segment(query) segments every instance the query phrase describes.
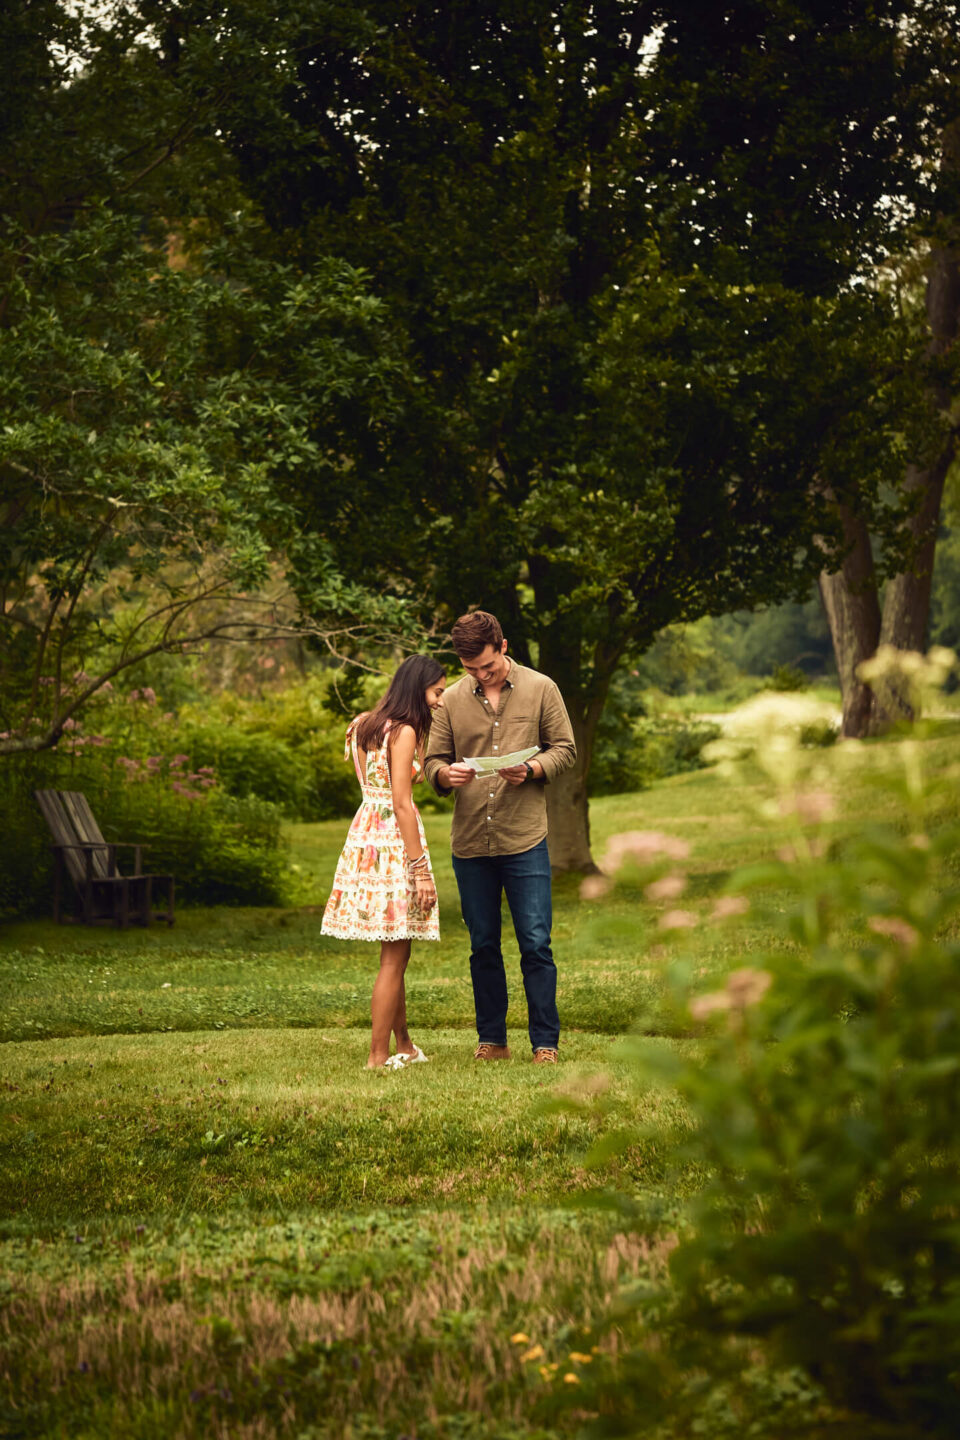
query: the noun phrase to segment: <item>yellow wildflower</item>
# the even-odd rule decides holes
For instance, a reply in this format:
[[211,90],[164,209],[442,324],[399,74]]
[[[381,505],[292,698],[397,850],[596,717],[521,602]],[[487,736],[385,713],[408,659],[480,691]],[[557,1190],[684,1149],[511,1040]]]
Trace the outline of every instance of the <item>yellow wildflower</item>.
[[510,1343],[517,1345],[523,1344],[526,1345],[530,1343],[530,1337],[523,1332],[517,1332],[510,1337]]
[[542,1358],[545,1352],[541,1344],[537,1344],[520,1356],[521,1363],[531,1362]]

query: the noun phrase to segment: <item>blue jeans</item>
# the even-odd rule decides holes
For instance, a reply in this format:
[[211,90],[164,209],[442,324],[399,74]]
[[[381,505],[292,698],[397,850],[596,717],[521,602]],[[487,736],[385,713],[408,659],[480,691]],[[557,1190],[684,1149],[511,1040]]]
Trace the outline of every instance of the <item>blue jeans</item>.
[[470,961],[479,1041],[505,1046],[508,994],[501,944],[501,896],[505,891],[520,951],[521,970],[527,1000],[529,1032],[532,1048],[558,1047],[559,1023],[556,1001],[557,973],[551,950],[552,909],[550,860],[545,839],[531,849],[517,854],[463,859],[453,856],[453,866],[459,888],[462,914],[469,931],[472,951]]

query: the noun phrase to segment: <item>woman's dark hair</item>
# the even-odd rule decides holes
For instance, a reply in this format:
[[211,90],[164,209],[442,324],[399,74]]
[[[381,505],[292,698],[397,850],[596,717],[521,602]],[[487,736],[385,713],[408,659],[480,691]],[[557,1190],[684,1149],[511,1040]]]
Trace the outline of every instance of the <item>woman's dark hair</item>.
[[381,747],[389,720],[392,729],[404,724],[410,724],[415,731],[418,745],[422,746],[430,729],[431,712],[424,696],[427,688],[439,682],[446,674],[444,667],[430,655],[414,655],[406,658],[395,672],[386,692],[375,708],[360,719],[356,733],[358,747],[367,752]]

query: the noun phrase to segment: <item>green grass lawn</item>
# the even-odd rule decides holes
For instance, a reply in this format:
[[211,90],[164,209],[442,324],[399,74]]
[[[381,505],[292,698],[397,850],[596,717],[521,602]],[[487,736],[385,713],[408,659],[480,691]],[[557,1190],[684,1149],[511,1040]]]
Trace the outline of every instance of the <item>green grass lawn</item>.
[[[617,1038],[637,1023],[648,1046],[695,1046],[663,1002],[667,951],[655,926],[664,908],[627,883],[599,905],[582,902],[572,876],[556,880],[554,933],[564,1030],[560,1071],[530,1065],[517,954],[508,925],[513,1062],[476,1067],[466,934],[459,919],[443,814],[426,816],[440,894],[442,943],[415,946],[407,981],[411,1030],[432,1061],[397,1074],[365,1072],[368,1006],[377,947],[321,938],[320,916],[345,824],[289,827],[300,904],[279,910],[183,910],[174,927],[120,932],[17,922],[0,930],[0,1115],[1,1434],[23,1436],[267,1436],[522,1440],[575,1434],[584,1417],[554,1399],[591,1362],[595,1323],[623,1279],[661,1267],[667,1241],[634,1233],[603,1195],[611,1175],[587,1164],[589,1149],[608,1132],[628,1125],[636,1141],[619,1160],[616,1184],[665,1216],[699,1180],[672,1167],[671,1140],[686,1119],[670,1093],[637,1092]],[[708,922],[709,905],[736,866],[777,852],[788,822],[766,813],[762,782],[704,771],[673,778],[642,794],[603,799],[592,807],[595,852],[622,829],[660,829],[691,843],[685,906],[702,918],[686,938],[691,962],[706,977],[769,943],[778,894],[734,931]],[[838,836],[878,817],[898,821],[894,800],[865,783],[865,773],[894,762],[892,746],[869,746],[851,763],[824,751],[839,797]],[[945,730],[922,744],[923,763],[944,776],[955,766],[956,736]],[[956,788],[943,790],[942,811],[956,813]]]

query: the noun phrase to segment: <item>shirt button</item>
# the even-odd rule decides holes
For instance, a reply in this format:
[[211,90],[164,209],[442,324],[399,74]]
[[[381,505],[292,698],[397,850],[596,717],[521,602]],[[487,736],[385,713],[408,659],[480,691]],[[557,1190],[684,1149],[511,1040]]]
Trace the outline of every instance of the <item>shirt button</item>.
[[492,821],[493,816],[489,815],[486,817],[488,821]]

